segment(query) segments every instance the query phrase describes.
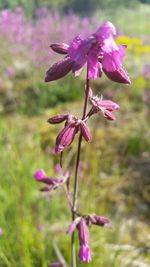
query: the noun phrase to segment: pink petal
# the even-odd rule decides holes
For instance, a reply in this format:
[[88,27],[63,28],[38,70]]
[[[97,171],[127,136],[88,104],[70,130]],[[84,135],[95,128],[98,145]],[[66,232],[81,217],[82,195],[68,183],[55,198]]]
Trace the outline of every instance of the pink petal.
[[78,37],[75,37],[73,41],[68,50],[68,53],[72,61],[76,62],[81,68],[84,64],[85,64],[87,59],[87,55],[92,44],[91,40],[89,38],[83,39],[82,40],[80,36],[76,36]]
[[96,50],[91,50],[89,54],[88,55],[87,65],[88,67],[88,78],[91,80],[98,78],[96,77],[101,77],[102,74],[101,65],[98,60],[98,56],[99,52],[96,48]]
[[122,61],[125,54],[125,47],[123,46],[119,46],[119,50],[117,51],[113,51],[109,53],[104,53],[102,60],[102,64],[103,70],[108,77],[109,78],[114,81],[116,82],[130,84],[131,82],[127,73],[123,68],[122,65]]
[[93,35],[97,37],[97,39],[101,42],[105,39],[109,38],[111,35],[116,35],[116,31],[115,27],[112,23],[108,21],[109,22],[107,22],[100,26],[100,27]]

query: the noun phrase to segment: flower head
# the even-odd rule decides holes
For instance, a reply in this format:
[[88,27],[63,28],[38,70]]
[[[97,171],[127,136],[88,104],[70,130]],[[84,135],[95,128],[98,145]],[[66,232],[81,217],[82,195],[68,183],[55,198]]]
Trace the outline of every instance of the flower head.
[[86,38],[83,39],[80,35],[75,37],[70,45],[64,44],[52,44],[51,46],[52,50],[58,53],[62,54],[66,54],[65,58],[52,66],[48,71],[45,80],[46,82],[54,80],[61,78],[67,74],[71,71],[77,76],[80,74],[85,64],[87,64],[88,74],[88,79],[95,79],[102,76],[102,71],[112,80],[116,82],[130,84],[131,82],[127,73],[122,66],[123,59],[125,55],[126,45],[117,45],[112,35],[116,35],[116,30],[114,26],[111,22],[106,22],[95,32]]

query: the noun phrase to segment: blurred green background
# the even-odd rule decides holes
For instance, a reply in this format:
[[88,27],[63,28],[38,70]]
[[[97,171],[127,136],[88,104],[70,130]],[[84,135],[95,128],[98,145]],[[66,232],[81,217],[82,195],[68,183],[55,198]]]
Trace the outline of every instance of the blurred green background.
[[[54,42],[71,42],[72,38],[80,33],[85,36],[93,32],[105,21],[109,20],[116,26],[117,32],[116,42],[124,44],[128,46],[124,65],[128,72],[132,81],[131,87],[115,83],[104,77],[91,82],[91,86],[95,93],[116,102],[121,106],[116,115],[118,119],[114,122],[105,122],[102,117],[98,116],[91,122],[92,143],[88,145],[83,142],[81,159],[80,176],[79,209],[85,213],[95,213],[108,216],[113,222],[113,229],[104,229],[96,227],[91,227],[91,247],[93,259],[89,266],[98,267],[148,267],[150,263],[150,234],[149,230],[150,210],[150,124],[149,120],[150,114],[150,1],[96,0],[59,0],[55,1],[41,0],[28,1],[24,0],[0,0],[0,124],[0,230],[0,267],[46,267],[57,259],[53,244],[54,239],[69,265],[70,259],[70,238],[66,234],[67,227],[71,220],[71,215],[63,191],[59,190],[51,194],[47,194],[39,192],[40,187],[32,177],[37,168],[43,168],[50,175],[55,175],[55,166],[58,162],[58,157],[53,155],[53,150],[56,136],[63,125],[51,126],[46,122],[49,117],[59,113],[69,111],[77,116],[81,116],[83,101],[85,72],[79,78],[75,78],[70,74],[59,81],[46,84],[44,82],[45,73],[51,64],[60,58],[50,51],[49,45]],[[64,165],[71,171],[71,181],[73,181],[74,165],[77,146],[77,137],[74,143],[64,154]],[[84,266],[85,264],[78,262],[78,266]]]

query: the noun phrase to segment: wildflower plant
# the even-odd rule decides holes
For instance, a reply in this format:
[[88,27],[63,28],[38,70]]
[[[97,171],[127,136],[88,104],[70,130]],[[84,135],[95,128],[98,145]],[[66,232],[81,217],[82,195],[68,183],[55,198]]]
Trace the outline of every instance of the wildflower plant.
[[[79,76],[83,69],[86,68],[85,96],[84,101],[82,117],[80,119],[69,113],[56,115],[48,119],[49,124],[65,123],[62,129],[57,136],[55,146],[55,153],[59,155],[61,168],[57,168],[59,173],[60,178],[48,177],[42,169],[36,171],[34,176],[37,181],[46,184],[40,191],[50,191],[59,187],[64,187],[72,215],[72,221],[68,227],[67,234],[71,235],[72,259],[71,267],[76,267],[76,257],[75,232],[77,230],[80,246],[78,254],[81,262],[90,262],[92,259],[90,248],[90,235],[89,228],[93,225],[102,227],[111,223],[107,217],[94,214],[84,214],[77,209],[78,194],[79,188],[79,168],[82,139],[89,143],[92,138],[87,123],[93,116],[102,115],[108,120],[116,120],[116,116],[112,112],[119,109],[119,105],[110,100],[105,100],[101,97],[95,96],[94,95],[90,86],[90,81],[101,77],[104,72],[111,81],[127,84],[131,84],[130,79],[122,64],[126,49],[126,45],[117,45],[113,37],[116,33],[116,30],[114,26],[111,22],[106,22],[95,32],[84,39],[79,36],[74,38],[70,45],[64,43],[52,44],[51,48],[54,52],[64,56],[62,59],[50,67],[46,74],[45,82],[48,82],[60,79],[72,71],[75,76]],[[75,175],[74,180],[73,195],[71,195],[68,185],[69,173],[68,171],[63,171],[62,157],[63,151],[67,149],[72,143],[77,134],[78,136],[78,144],[75,168]],[[49,266],[63,266],[62,262],[55,262]],[[88,101],[90,107],[88,111]]]

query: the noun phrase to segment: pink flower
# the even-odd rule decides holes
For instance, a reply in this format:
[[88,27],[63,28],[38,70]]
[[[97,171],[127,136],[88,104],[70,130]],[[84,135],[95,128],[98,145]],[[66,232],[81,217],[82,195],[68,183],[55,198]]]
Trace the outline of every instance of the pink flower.
[[89,231],[87,222],[86,221],[83,217],[77,217],[69,226],[67,232],[68,234],[72,234],[75,230],[76,229],[78,230],[79,240],[80,244],[79,255],[80,260],[84,262],[90,262],[91,260],[91,254],[89,245],[90,239]]
[[39,182],[45,183],[47,185],[40,189],[42,191],[51,191],[56,189],[60,186],[64,184],[67,180],[69,176],[69,174],[70,173],[66,172],[60,176],[62,177],[58,179],[56,178],[50,177],[49,178],[46,174],[43,169],[39,169],[35,172],[34,176],[35,180]]
[[119,105],[114,102],[110,100],[103,100],[102,97],[100,98],[97,96],[93,96],[91,93],[91,96],[89,98],[90,103],[92,104],[92,108],[89,114],[91,117],[91,115],[100,111],[101,111],[106,119],[111,120],[116,120],[116,118],[112,112],[112,111],[117,110],[119,109]]
[[61,78],[67,74],[71,71],[77,76],[80,74],[85,64],[87,64],[88,72],[88,79],[95,79],[102,76],[102,71],[112,80],[116,82],[130,84],[131,82],[125,70],[123,69],[122,64],[125,53],[126,45],[117,45],[113,39],[113,35],[116,35],[116,30],[114,26],[111,22],[106,22],[94,33],[87,38],[83,39],[79,36],[75,37],[70,45],[64,44],[52,44],[51,47],[54,51],[60,54],[66,54],[65,58],[52,66],[48,71],[45,80],[46,82],[54,80]]
[[112,36],[116,34],[116,30],[114,26],[111,22],[106,22],[94,33],[89,37],[85,39],[81,39],[79,36],[74,39],[68,50],[69,55],[71,59],[75,62],[78,69],[83,67],[85,63],[87,63],[88,71],[88,79],[95,79],[101,76],[103,70],[108,77],[112,80],[117,82],[131,84],[130,79],[125,71],[122,67],[122,63],[125,53],[126,46],[122,45],[117,45],[114,40]]
[[70,114],[61,114],[63,115],[58,115],[48,119],[48,122],[51,124],[56,124],[65,121],[65,125],[63,129],[61,130],[56,139],[55,148],[55,153],[60,153],[66,148],[70,146],[73,141],[76,134],[80,131],[82,135],[87,142],[89,142],[91,141],[91,137],[90,132],[85,122],[86,121],[81,120]]

